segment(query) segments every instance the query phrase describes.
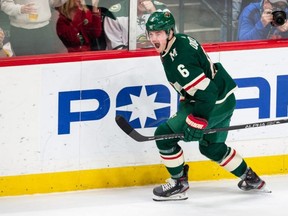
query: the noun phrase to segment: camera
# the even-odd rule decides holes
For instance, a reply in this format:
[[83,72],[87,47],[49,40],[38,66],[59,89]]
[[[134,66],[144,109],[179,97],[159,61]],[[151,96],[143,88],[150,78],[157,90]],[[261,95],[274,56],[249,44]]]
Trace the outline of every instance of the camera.
[[275,11],[274,9],[272,13],[273,17],[273,21],[271,23],[272,26],[279,26],[283,25],[286,21],[286,12],[280,9],[281,10],[277,9]]

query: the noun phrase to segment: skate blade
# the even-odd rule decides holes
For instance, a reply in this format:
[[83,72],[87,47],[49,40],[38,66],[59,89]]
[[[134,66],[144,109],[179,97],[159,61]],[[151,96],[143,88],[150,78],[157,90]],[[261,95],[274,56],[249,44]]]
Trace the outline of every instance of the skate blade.
[[266,187],[263,187],[259,189],[253,189],[252,191],[263,193],[272,193],[272,191]]
[[262,192],[267,193],[272,193],[272,190],[268,189],[269,188],[266,188],[262,189]]
[[261,185],[254,189],[247,189],[244,187],[240,187],[240,189],[246,192],[254,192],[271,193],[273,192],[266,187],[266,182],[264,181],[262,181]]
[[184,193],[181,193],[169,196],[170,197],[164,197],[153,195],[152,199],[155,201],[177,201],[184,200],[188,199],[188,193],[186,192],[182,192]]
[[255,189],[251,189],[249,190],[241,189],[246,192],[250,192],[255,193],[253,192],[260,193],[272,193],[272,191],[265,186],[263,187],[262,187],[258,189],[257,188]]

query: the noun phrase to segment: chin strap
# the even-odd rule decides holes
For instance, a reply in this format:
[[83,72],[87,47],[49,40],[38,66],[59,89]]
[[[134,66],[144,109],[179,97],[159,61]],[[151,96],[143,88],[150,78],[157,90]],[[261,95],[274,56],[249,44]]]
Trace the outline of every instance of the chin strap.
[[171,39],[169,39],[170,31],[174,29],[170,29],[168,33],[167,32],[167,36],[168,36],[166,41],[167,41],[165,48],[163,52],[164,55],[166,48],[167,50],[168,44],[172,39],[174,36],[174,31],[172,36]]

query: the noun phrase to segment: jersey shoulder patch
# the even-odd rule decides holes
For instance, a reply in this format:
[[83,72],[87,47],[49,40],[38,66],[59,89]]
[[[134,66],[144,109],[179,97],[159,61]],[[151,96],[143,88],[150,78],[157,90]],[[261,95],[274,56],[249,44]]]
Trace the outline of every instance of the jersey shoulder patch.
[[109,9],[109,13],[110,11],[114,16],[115,17],[128,17],[129,15],[129,1],[123,1],[120,3],[112,5]]
[[109,9],[110,12],[115,13],[120,11],[122,6],[121,5],[119,2],[118,4],[112,5]]

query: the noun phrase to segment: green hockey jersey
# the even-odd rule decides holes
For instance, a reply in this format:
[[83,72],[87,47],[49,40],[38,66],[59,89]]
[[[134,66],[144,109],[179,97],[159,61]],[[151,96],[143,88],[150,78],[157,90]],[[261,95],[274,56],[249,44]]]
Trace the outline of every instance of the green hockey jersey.
[[[165,52],[161,53],[161,58],[168,81],[180,95],[180,100],[187,103],[188,102],[194,104],[193,115],[204,118],[208,120],[212,112],[215,107],[225,105],[225,100],[233,93],[236,88],[236,85],[234,81],[220,63],[213,64],[201,45],[193,38],[184,34],[176,34],[171,40]],[[232,109],[231,107],[226,109]],[[218,109],[222,111],[224,109]]]

